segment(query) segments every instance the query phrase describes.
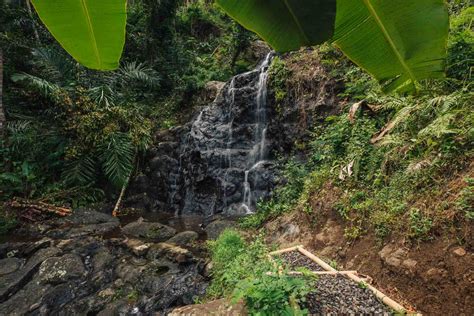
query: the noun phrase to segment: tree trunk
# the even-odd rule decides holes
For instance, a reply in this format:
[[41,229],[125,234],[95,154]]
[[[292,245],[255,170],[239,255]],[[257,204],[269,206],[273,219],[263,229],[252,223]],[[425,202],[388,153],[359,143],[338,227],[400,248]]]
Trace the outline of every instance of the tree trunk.
[[3,95],[3,52],[1,48],[0,49],[0,136],[2,136],[4,132],[6,120],[5,113],[3,107],[3,103],[2,99]]
[[27,10],[31,20],[34,34],[35,38],[38,43],[40,43],[39,33],[38,32],[36,28],[35,21],[32,11],[31,7],[30,0],[26,0],[26,4]]

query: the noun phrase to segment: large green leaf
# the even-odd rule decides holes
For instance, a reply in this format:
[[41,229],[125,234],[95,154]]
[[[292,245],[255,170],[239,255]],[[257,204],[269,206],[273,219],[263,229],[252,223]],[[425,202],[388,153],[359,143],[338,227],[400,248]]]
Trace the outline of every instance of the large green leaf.
[[336,6],[336,0],[217,0],[218,4],[233,18],[248,29],[256,33],[266,41],[276,50],[281,52],[298,49],[303,46],[308,46],[318,44],[323,42],[331,37],[334,30]]
[[443,0],[338,0],[337,7],[336,27],[334,41],[350,59],[373,75],[382,84],[385,91],[408,91],[416,89],[415,82],[423,79],[440,77],[444,76],[444,65],[449,24],[447,9]]
[[69,54],[85,66],[93,69],[108,70],[117,68],[123,49],[125,38],[126,14],[126,0],[31,0],[41,19],[52,34]]

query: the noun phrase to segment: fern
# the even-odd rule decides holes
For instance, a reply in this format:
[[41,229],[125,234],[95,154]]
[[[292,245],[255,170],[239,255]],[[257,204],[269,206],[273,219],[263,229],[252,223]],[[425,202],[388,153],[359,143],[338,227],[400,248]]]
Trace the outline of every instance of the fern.
[[111,182],[111,183],[117,187],[121,187],[125,184],[133,169],[133,163],[135,156],[135,151],[131,139],[128,134],[119,132],[110,135],[106,144],[100,148],[101,153],[99,155],[102,163],[102,167],[105,174]]

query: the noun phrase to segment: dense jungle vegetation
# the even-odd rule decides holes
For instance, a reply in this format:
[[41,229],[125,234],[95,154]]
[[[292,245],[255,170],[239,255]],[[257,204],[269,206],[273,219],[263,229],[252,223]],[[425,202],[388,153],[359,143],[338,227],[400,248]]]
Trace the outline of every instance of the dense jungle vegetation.
[[192,107],[193,99],[206,82],[214,80],[226,81],[234,74],[246,70],[256,62],[246,50],[254,36],[232,21],[219,9],[208,1],[183,2],[174,0],[160,1],[134,1],[130,3],[127,27],[127,43],[120,68],[112,72],[102,72],[90,70],[78,64],[61,49],[27,5],[1,5],[1,44],[4,62],[4,110],[7,117],[1,149],[0,193],[3,201],[16,196],[78,206],[100,201],[117,193],[131,173],[140,157],[152,142],[154,130],[171,127]]
[[[125,47],[118,69],[107,72],[88,69],[68,55],[43,25],[28,1],[4,1],[0,7],[0,70],[3,74],[0,109],[2,131],[0,137],[0,203],[17,197],[75,208],[117,199],[121,189],[139,169],[145,153],[153,144],[157,130],[172,128],[187,119],[195,107],[202,105],[201,92],[208,81],[227,81],[234,75],[252,69],[258,61],[251,51],[259,37],[240,26],[212,1],[151,0],[129,1]],[[320,202],[330,195],[335,202],[331,206],[346,224],[344,236],[350,242],[372,232],[380,243],[393,236],[405,236],[412,244],[432,240],[450,232],[457,235],[461,244],[468,238],[465,228],[470,226],[474,217],[474,176],[472,172],[474,149],[473,73],[474,57],[473,8],[470,1],[448,1],[450,21],[445,78],[428,79],[417,83],[413,93],[391,93],[374,77],[355,64],[335,46],[328,43],[291,53],[277,54],[269,69],[269,93],[279,112],[306,97],[305,88],[312,79],[305,65],[315,61],[321,65],[328,78],[341,87],[338,98],[343,106],[341,112],[330,116],[312,130],[308,141],[295,143],[293,157],[278,162],[287,183],[277,188],[270,200],[260,201],[256,214],[241,219],[239,228],[253,233],[263,231],[266,223],[289,212],[304,212],[315,225],[320,215]],[[237,301],[244,298],[251,315],[300,315],[305,313],[300,307],[314,278],[304,271],[302,278],[292,278],[275,268],[267,256],[269,249],[262,234],[253,239],[236,230],[226,230],[217,240],[208,243],[213,266],[213,281],[208,291],[208,298],[231,296]],[[16,226],[15,215],[3,211],[0,204],[0,235]],[[266,275],[272,270],[278,277]]]

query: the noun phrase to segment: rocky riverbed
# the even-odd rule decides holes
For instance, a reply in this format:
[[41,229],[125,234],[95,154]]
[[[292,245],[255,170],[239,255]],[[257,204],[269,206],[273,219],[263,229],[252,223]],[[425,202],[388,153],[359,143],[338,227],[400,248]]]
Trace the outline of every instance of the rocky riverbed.
[[124,222],[107,214],[92,210],[78,209],[70,217],[51,219],[37,224],[25,225],[16,231],[0,244],[0,315],[138,315],[163,314],[177,306],[191,304],[205,292],[209,280],[206,266],[204,240],[207,234],[214,236],[229,225],[230,221],[214,221],[204,229],[204,223],[196,218],[171,218],[161,217],[162,223],[141,218],[130,222],[130,218]]

